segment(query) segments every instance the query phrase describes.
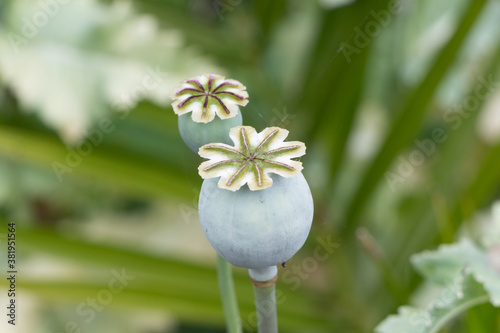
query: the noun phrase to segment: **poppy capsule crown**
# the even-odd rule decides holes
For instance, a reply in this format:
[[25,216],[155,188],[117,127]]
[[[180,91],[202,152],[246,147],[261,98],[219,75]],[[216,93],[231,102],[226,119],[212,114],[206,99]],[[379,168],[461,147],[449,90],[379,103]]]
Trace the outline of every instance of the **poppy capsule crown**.
[[238,81],[230,79],[225,79],[223,76],[215,74],[204,74],[187,80],[182,82],[180,87],[172,96],[173,101],[172,106],[174,111],[178,116],[178,125],[181,136],[185,143],[196,154],[201,146],[211,142],[231,143],[228,134],[231,128],[242,124],[242,117],[239,106],[245,106],[248,102],[248,94],[245,86]]

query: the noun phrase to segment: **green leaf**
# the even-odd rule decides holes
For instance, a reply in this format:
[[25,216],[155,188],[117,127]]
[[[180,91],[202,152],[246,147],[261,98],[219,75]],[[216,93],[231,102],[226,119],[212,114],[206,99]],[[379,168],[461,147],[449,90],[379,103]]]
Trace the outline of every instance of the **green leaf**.
[[[484,146],[477,141],[477,124],[476,120],[483,105],[489,100],[483,100],[468,119],[464,120],[463,124],[456,129],[442,120],[437,123],[433,123],[434,127],[427,129],[428,133],[434,128],[442,128],[451,136],[447,141],[436,147],[436,153],[432,156],[430,162],[433,167],[428,170],[432,178],[428,183],[433,185],[428,190],[432,195],[424,194],[412,199],[415,203],[412,209],[404,214],[405,223],[399,223],[396,228],[390,230],[389,238],[393,240],[393,249],[390,253],[396,255],[392,260],[407,268],[408,258],[415,253],[440,243],[451,243],[463,220],[462,215],[463,202],[472,202],[471,207],[479,207],[487,203],[500,180],[500,170],[495,167],[495,163],[489,155],[498,156],[500,151],[494,147],[490,147],[485,151],[480,152],[481,157],[466,170],[455,167],[464,162],[463,156],[477,156],[479,148]],[[481,76],[486,77],[492,73],[498,73],[500,68],[500,47],[497,46],[491,60],[483,63],[484,69]],[[475,187],[477,182],[484,183],[488,187],[484,193],[470,193],[470,188]],[[474,96],[477,82],[470,82],[466,96]],[[497,176],[497,180],[489,178],[492,174]],[[435,212],[427,208],[434,205]],[[441,215],[436,218],[435,213]]]
[[348,231],[354,229],[365,206],[382,177],[398,153],[408,145],[418,132],[425,114],[437,88],[456,57],[465,38],[473,26],[487,0],[472,0],[461,19],[461,23],[454,35],[438,56],[425,78],[418,87],[414,89],[402,106],[378,154],[365,173],[359,186],[349,205],[346,217]]
[[468,309],[480,304],[486,303],[489,297],[481,285],[470,275],[461,274],[452,284],[448,285],[434,301],[425,309],[418,309],[406,306],[400,308],[397,315],[391,315],[374,329],[378,333],[436,333],[448,322],[457,315]]
[[485,289],[489,294],[491,298],[491,303],[496,306],[500,306],[500,271],[494,267],[488,252],[480,249],[468,239],[464,239],[458,243],[450,245],[443,245],[439,247],[437,251],[427,251],[414,256],[412,262],[416,269],[428,280],[441,284],[445,284],[454,279],[462,270],[466,269],[479,283],[483,284]]
[[379,325],[376,330],[379,333],[399,332],[404,333],[436,333],[452,318],[473,306],[489,302],[496,307],[500,307],[500,267],[495,267],[494,258],[495,247],[488,250],[481,249],[468,239],[464,239],[457,243],[449,245],[442,245],[435,251],[427,251],[413,256],[411,261],[417,271],[427,280],[443,287],[442,293],[424,309],[418,309],[406,306],[400,308],[397,316],[390,316]]
[[[89,180],[111,188],[116,187],[133,195],[141,194],[147,196],[170,196],[174,198],[191,199],[193,194],[188,184],[185,173],[177,167],[151,159],[146,158],[138,154],[94,146],[90,154],[86,156],[79,154],[81,161],[74,164],[68,163],[69,150],[58,140],[54,136],[39,132],[5,126],[0,124],[0,155],[8,158],[33,164],[53,173],[54,180],[64,181],[68,179],[77,180]],[[65,167],[69,167],[70,171],[63,171]]]

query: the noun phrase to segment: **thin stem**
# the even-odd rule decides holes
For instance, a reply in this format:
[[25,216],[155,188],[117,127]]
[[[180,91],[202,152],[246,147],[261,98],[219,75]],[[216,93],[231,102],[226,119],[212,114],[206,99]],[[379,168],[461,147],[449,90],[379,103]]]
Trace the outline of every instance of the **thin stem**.
[[275,284],[268,287],[259,287],[254,285],[254,292],[256,305],[258,324],[258,333],[278,333],[277,316],[276,303],[275,288]]
[[217,272],[222,304],[225,315],[226,325],[229,333],[241,333],[243,332],[235,290],[232,274],[231,265],[221,257],[218,254],[217,259]]
[[407,303],[410,296],[407,290],[402,283],[394,273],[390,262],[372,234],[365,228],[357,228],[356,236],[362,247],[372,259],[379,270],[386,285],[391,292],[393,296],[399,303],[403,304]]

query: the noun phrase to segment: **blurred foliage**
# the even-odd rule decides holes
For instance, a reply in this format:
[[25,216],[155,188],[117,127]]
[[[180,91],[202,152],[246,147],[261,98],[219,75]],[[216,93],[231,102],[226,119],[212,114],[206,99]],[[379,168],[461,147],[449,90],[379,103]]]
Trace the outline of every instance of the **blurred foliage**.
[[[85,332],[222,332],[224,321],[217,288],[214,256],[197,223],[196,206],[201,180],[196,172],[200,160],[181,141],[169,98],[178,81],[212,70],[246,84],[251,102],[242,110],[244,123],[260,130],[273,124],[290,129],[290,140],[302,140],[309,148],[302,162],[315,199],[315,223],[305,247],[280,272],[278,303],[281,332],[371,332],[383,319],[404,304],[421,305],[415,299],[424,293],[438,298],[441,291],[422,279],[409,263],[413,254],[458,240],[464,234],[476,242],[483,226],[481,214],[500,194],[500,20],[500,3],[496,0],[389,1],[385,0],[332,1],[154,0],[129,1],[91,0],[76,2],[3,0],[0,4],[0,221],[18,223],[20,288],[26,313],[30,312],[30,323],[20,316],[20,332],[66,332],[72,320]],[[106,288],[113,271],[127,270],[134,278],[90,324],[75,312],[79,305]],[[500,312],[491,305],[480,305],[443,327],[442,332],[500,332]],[[253,291],[245,270],[235,269],[235,284],[246,330],[254,331]],[[336,249],[324,261],[317,258],[318,247],[325,242],[336,242]]]
[[[498,254],[500,247],[500,203],[496,203],[495,211],[489,224],[487,234],[482,236],[482,245],[486,245],[486,248],[476,246],[469,238],[464,238],[458,243],[450,245],[442,245],[434,252],[427,251],[412,257],[412,262],[415,267],[429,282],[441,287],[442,290],[439,295],[423,308],[401,307],[397,316],[390,316],[377,327],[376,331],[381,333],[400,332],[424,332],[432,333],[437,332],[458,314],[481,304],[489,303],[498,307],[500,303],[500,276]],[[488,331],[494,331],[497,324],[492,319],[483,321],[481,329]]]

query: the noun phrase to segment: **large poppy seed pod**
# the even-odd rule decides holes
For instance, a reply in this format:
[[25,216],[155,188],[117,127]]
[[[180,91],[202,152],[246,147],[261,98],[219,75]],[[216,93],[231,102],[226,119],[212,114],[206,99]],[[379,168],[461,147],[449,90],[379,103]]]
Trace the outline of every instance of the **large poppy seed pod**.
[[247,88],[235,80],[227,80],[222,76],[214,74],[206,74],[184,81],[181,86],[172,96],[174,100],[172,106],[175,113],[179,115],[178,124],[181,136],[190,149],[196,153],[201,146],[211,142],[219,142],[230,143],[228,133],[231,128],[242,124],[242,117],[238,105],[245,106],[248,102],[248,94],[245,89]]
[[216,179],[206,179],[203,183],[200,196],[199,207],[200,221],[204,232],[209,241],[219,255],[232,264],[236,266],[255,269],[278,265],[290,259],[304,244],[310,231],[313,214],[313,201],[309,187],[303,175],[299,173],[296,177],[286,178],[278,176],[273,176],[273,186],[259,191],[252,191],[246,186],[235,192],[218,188]]
[[211,160],[202,163],[199,168],[199,173],[205,179],[202,186],[199,203],[199,213],[201,225],[209,241],[218,254],[233,265],[253,269],[251,275],[289,260],[303,245],[310,231],[313,215],[313,200],[308,184],[301,172],[303,163],[290,159],[302,156],[305,152],[305,145],[300,142],[283,142],[289,131],[275,127],[267,128],[259,134],[252,127],[240,126],[232,129],[229,134],[235,146],[223,144],[209,144],[200,148],[200,155]]

